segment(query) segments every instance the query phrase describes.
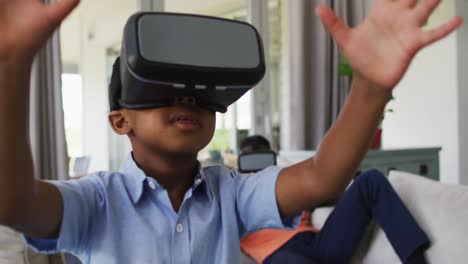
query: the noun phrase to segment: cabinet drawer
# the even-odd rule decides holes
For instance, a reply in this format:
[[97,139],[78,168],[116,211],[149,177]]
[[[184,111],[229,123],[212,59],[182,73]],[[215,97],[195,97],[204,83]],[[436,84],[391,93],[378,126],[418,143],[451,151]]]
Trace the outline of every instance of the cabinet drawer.
[[438,167],[436,163],[431,160],[426,160],[428,161],[414,162],[388,163],[376,163],[375,165],[367,164],[361,167],[360,172],[371,169],[376,169],[382,172],[383,174],[388,175],[390,171],[394,170],[412,173],[418,175],[424,176],[438,181]]

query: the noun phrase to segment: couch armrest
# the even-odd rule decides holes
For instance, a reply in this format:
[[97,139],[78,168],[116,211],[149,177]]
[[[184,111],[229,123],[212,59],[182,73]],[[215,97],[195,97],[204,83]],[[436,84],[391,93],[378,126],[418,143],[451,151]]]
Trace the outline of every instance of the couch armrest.
[[399,172],[395,171],[390,173],[390,181],[401,198],[422,228],[427,234],[432,242],[431,246],[427,252],[427,257],[431,263],[465,263],[468,259],[468,193],[468,186],[449,184],[445,184],[412,174],[404,172]]
[[21,264],[26,263],[26,247],[22,241],[20,236],[21,235],[9,228],[0,225],[0,263],[14,263]]

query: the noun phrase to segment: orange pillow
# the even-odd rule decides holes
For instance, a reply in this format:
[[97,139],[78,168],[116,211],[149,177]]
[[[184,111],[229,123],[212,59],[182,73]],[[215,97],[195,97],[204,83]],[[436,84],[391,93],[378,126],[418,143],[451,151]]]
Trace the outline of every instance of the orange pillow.
[[265,229],[256,232],[248,235],[243,238],[240,242],[241,248],[245,254],[249,255],[252,258],[258,263],[262,263],[266,258],[272,254],[278,249],[285,244],[293,237],[300,232],[304,232],[308,231],[313,232],[318,232],[318,230],[312,226],[310,219],[312,213],[308,211],[304,211],[302,214],[301,221],[297,229],[293,230],[287,230]]

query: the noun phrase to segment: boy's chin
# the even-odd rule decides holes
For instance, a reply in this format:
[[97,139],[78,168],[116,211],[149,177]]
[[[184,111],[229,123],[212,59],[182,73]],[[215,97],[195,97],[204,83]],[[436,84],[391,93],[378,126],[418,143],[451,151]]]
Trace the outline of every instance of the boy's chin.
[[198,153],[205,147],[203,146],[194,146],[193,144],[191,144],[186,145],[180,145],[174,146],[170,148],[169,149],[170,154],[177,156],[189,156],[198,155]]

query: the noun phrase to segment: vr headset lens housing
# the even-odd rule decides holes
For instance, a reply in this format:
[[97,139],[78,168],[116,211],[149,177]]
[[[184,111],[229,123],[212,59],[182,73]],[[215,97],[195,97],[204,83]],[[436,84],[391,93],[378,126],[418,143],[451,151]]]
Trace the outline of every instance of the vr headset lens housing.
[[120,63],[120,72],[121,84],[120,91],[114,87],[111,93],[111,109],[121,107],[136,109],[160,107],[172,105],[177,97],[186,96],[194,97],[199,105],[212,111],[226,112],[228,106],[236,101],[251,88],[261,81],[265,73],[265,66],[263,48],[260,36],[254,27],[247,23],[211,17],[181,14],[163,13],[138,13],[129,18],[125,28]]

